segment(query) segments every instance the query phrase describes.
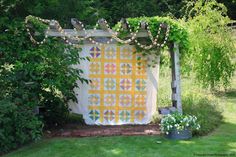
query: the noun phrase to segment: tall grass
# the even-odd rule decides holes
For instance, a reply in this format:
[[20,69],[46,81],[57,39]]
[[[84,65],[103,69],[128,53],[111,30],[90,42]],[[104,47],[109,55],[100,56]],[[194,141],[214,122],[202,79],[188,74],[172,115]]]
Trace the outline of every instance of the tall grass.
[[183,112],[186,114],[195,115],[198,119],[199,124],[201,125],[201,129],[197,131],[194,132],[194,134],[201,135],[205,135],[210,133],[211,132],[221,124],[223,119],[222,112],[222,110],[219,105],[217,100],[213,98],[206,96],[202,95],[204,94],[193,93],[189,93],[185,95],[184,95],[182,100],[183,108]]

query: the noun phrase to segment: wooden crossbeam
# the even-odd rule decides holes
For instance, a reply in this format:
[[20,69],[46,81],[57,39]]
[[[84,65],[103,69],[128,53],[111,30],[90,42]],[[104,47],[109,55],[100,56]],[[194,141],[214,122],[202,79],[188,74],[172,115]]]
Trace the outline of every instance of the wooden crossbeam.
[[[108,31],[102,30],[86,30],[87,34],[91,35],[88,37],[112,37],[112,33],[111,35]],[[76,31],[72,29],[64,29],[65,32],[71,36],[74,36],[85,37],[86,35],[85,31]],[[48,35],[50,36],[54,36],[56,37],[65,36],[63,35],[55,29],[51,29],[48,31]],[[137,37],[148,37],[148,35],[146,31],[140,31],[137,35]],[[126,37],[130,37],[129,35]]]

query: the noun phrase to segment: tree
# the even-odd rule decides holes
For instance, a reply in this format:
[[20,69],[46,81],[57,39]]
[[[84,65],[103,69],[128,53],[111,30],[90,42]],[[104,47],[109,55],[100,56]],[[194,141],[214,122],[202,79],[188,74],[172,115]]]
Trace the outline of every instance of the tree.
[[121,18],[135,17],[146,16],[150,17],[153,16],[163,16],[170,15],[177,18],[181,16],[181,9],[183,6],[187,1],[185,0],[184,1],[178,0],[135,0],[137,1],[129,0],[112,0],[114,1],[108,0],[99,0],[99,2],[95,7],[95,8],[99,8],[99,17],[103,17],[113,24],[117,23]]
[[235,42],[232,35],[230,28],[226,25],[232,21],[229,18],[226,14],[227,10],[225,6],[213,0],[209,1],[202,1],[200,0],[195,3],[193,8],[190,10],[187,23],[189,29],[190,37],[190,48],[187,61],[188,59],[187,65],[191,65],[191,66],[194,71],[199,82],[205,87],[209,87],[213,88],[218,87],[222,85],[226,88],[230,83],[230,81],[234,73],[235,68],[235,64],[232,59],[236,52],[234,44]]

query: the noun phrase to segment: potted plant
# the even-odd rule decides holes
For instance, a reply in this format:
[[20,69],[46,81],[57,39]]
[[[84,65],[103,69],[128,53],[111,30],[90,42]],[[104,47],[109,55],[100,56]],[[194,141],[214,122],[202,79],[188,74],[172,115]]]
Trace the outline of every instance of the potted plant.
[[194,130],[198,130],[200,129],[200,125],[197,122],[197,117],[193,115],[184,115],[180,113],[176,112],[174,112],[174,113],[166,115],[161,119],[160,127],[162,132],[166,135],[167,138],[172,139],[188,139],[192,137],[192,131]]

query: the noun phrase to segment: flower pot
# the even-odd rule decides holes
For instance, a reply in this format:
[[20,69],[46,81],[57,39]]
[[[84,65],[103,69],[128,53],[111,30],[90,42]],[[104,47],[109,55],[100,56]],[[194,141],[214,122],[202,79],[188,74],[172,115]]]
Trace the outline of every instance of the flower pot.
[[185,129],[180,131],[174,130],[170,131],[168,135],[165,136],[169,139],[178,140],[183,140],[192,138],[192,131],[189,129]]

